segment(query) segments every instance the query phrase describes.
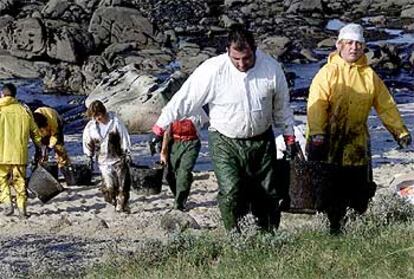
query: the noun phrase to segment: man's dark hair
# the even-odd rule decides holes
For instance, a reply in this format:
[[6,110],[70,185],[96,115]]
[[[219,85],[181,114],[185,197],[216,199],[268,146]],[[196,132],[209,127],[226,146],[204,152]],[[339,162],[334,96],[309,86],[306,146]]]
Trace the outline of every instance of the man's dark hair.
[[248,48],[251,48],[253,52],[254,51],[256,50],[256,45],[254,37],[252,33],[245,28],[245,26],[239,24],[235,24],[230,27],[230,30],[228,35],[226,47],[229,48],[233,44],[234,49],[238,51],[242,51]]
[[38,128],[46,128],[48,126],[48,122],[46,116],[38,112],[34,112],[33,115],[36,125],[37,123]]
[[17,92],[15,85],[11,83],[8,83],[4,84],[2,89],[4,97],[5,96],[15,97],[16,95],[16,90]]

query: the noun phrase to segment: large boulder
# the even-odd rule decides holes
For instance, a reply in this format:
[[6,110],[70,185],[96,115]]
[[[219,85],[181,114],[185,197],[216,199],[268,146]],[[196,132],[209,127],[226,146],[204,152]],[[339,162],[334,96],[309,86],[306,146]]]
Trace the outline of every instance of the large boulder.
[[97,9],[94,13],[90,22],[89,28],[89,32],[93,34],[95,41],[97,45],[108,45],[113,43],[128,42],[134,41],[141,45],[146,45],[148,41],[148,36],[152,36],[153,32],[152,24],[144,17],[141,14],[138,10],[130,8],[120,7],[103,7]]
[[88,55],[95,47],[92,35],[79,25],[75,23],[71,24],[61,21],[48,20],[46,23],[48,36],[47,55],[51,58],[62,61],[72,63],[78,63],[84,61]]
[[0,55],[0,79],[21,78],[26,78],[30,79],[39,78],[40,75],[36,66],[33,62],[21,59],[8,55]]
[[127,127],[130,133],[144,133],[149,131],[159,117],[162,108],[179,88],[187,76],[180,72],[175,72],[166,79],[162,80],[154,75],[144,74],[139,70],[139,65],[131,64],[111,72],[89,95],[84,104],[88,107],[91,102],[95,100],[101,100],[109,111],[114,111],[123,121]]
[[34,18],[28,18],[13,22],[13,23],[10,29],[10,37],[12,38],[9,46],[9,50],[12,55],[22,58],[29,59],[42,56],[46,50],[46,32],[44,24],[38,19]]

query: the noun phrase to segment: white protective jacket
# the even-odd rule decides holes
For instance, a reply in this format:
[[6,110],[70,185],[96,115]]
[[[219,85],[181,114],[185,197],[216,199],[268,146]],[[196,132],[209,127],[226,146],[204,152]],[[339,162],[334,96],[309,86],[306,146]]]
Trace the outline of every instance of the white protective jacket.
[[98,123],[94,120],[90,120],[87,124],[84,130],[83,135],[83,150],[85,155],[90,156],[95,155],[95,151],[99,152],[98,153],[98,163],[101,165],[112,165],[121,160],[121,157],[115,156],[109,152],[109,144],[110,134],[118,134],[120,138],[119,142],[123,155],[130,155],[130,139],[129,134],[127,129],[120,119],[113,113],[109,111],[109,126],[105,134],[101,134],[100,128]]
[[205,104],[209,105],[210,129],[215,130],[230,138],[249,138],[262,134],[274,123],[276,127],[282,127],[284,135],[293,135],[294,120],[292,111],[289,105],[289,93],[285,76],[279,63],[263,52],[256,50],[256,61],[254,67],[245,72],[241,72],[234,67],[227,53],[208,59],[198,67],[164,108],[156,124],[165,130],[171,122],[192,115]]

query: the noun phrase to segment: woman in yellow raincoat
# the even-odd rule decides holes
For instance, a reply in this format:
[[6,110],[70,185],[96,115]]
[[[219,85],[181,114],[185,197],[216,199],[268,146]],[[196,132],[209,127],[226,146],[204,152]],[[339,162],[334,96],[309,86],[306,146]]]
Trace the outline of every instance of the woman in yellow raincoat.
[[327,197],[329,197],[320,209],[328,214],[332,234],[340,232],[347,206],[353,208],[361,214],[366,211],[370,198],[375,194],[376,186],[372,179],[370,144],[367,122],[370,111],[373,106],[378,116],[400,146],[405,147],[411,143],[411,135],[405,126],[394,101],[384,83],[367,63],[367,59],[364,53],[365,43],[362,26],[355,24],[349,24],[341,28],[336,45],[337,51],[330,54],[326,65],[322,67],[313,80],[310,89],[307,108],[308,130],[307,152],[309,160],[330,162],[339,166],[338,182]]

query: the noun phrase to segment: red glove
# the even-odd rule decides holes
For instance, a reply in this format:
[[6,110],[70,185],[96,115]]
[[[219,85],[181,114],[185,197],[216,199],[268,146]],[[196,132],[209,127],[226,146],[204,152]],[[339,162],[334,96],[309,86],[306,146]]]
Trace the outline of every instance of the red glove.
[[296,140],[294,135],[284,135],[284,137],[283,135],[286,146],[289,145],[294,144]]
[[164,129],[159,126],[155,124],[152,128],[152,131],[156,136],[161,137],[162,137],[164,133]]

